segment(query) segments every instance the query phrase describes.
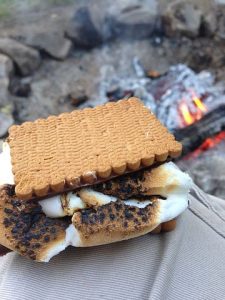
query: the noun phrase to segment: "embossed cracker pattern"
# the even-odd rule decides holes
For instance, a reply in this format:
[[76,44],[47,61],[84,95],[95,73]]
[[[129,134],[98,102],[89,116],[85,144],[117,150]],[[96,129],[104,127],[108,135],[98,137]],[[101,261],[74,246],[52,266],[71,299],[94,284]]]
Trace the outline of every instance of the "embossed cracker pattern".
[[26,122],[19,126],[12,126],[9,131],[9,142],[16,187],[16,195],[22,199],[28,199],[35,196],[40,197],[45,196],[52,192],[61,192],[66,189],[74,189],[80,186],[103,180],[151,165],[156,161],[165,161],[168,156],[175,157],[181,153],[181,145],[143,104],[138,98],[131,98],[127,100],[121,100],[115,103],[110,103],[91,109],[76,110],[70,113],[64,113],[58,116],[51,116],[46,119],[39,119],[34,122]]

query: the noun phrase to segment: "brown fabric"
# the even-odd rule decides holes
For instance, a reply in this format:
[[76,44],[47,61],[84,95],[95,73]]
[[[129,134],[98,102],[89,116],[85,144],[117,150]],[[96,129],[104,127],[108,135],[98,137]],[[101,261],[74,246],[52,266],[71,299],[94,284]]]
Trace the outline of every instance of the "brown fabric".
[[52,260],[49,264],[37,263],[28,260],[13,253],[8,254],[0,259],[0,300],[38,300],[43,299],[48,300],[69,299],[74,300],[119,299],[123,300],[156,299],[168,300],[185,299],[201,299],[205,300],[224,299],[225,291],[224,279],[225,275],[225,201],[205,194],[196,187],[190,197],[191,203],[190,208],[179,218],[176,229],[169,233],[154,235],[149,234],[132,240],[97,247],[78,249],[71,248]]

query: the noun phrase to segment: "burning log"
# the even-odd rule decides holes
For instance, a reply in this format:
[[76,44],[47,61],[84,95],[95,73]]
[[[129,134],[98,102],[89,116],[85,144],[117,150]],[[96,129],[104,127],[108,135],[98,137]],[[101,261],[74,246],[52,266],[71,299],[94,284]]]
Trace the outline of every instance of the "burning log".
[[203,144],[208,138],[213,137],[219,133],[225,130],[225,105],[221,105],[205,115],[199,120],[192,124],[184,128],[177,129],[173,132],[177,140],[183,144],[183,156],[195,150]]

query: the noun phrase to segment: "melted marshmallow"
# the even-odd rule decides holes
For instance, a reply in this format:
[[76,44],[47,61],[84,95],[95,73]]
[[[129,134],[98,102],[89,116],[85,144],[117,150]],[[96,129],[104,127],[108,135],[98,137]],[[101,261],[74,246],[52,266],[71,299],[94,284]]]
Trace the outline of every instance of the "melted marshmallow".
[[[160,195],[166,197],[166,200],[159,199],[160,205],[160,223],[165,222],[171,220],[175,218],[183,212],[188,206],[188,197],[189,191],[193,183],[189,175],[183,172],[182,172],[174,163],[170,162],[163,165],[164,170],[168,172],[169,176],[168,175],[167,181],[165,187]],[[174,188],[171,190],[170,186],[174,185],[172,183],[176,183]]]
[[11,159],[10,154],[10,148],[7,142],[3,143],[3,151],[4,152],[0,153],[0,185],[9,184],[14,184],[14,177],[12,171]]
[[63,217],[67,215],[73,215],[75,211],[80,210],[78,209],[83,209],[87,206],[85,204],[80,197],[77,196],[73,193],[71,192],[66,195],[67,199],[67,206],[63,208],[62,200],[61,199],[60,195],[59,195],[49,198],[39,201],[39,203],[41,206],[43,211],[48,217],[52,218]]
[[45,262],[49,262],[50,259],[58,254],[64,250],[69,246],[79,247],[81,244],[81,243],[78,230],[75,228],[73,224],[70,224],[66,230],[66,235],[64,240],[59,242],[58,244],[53,247],[49,249],[45,256],[46,257],[43,257],[41,261]]

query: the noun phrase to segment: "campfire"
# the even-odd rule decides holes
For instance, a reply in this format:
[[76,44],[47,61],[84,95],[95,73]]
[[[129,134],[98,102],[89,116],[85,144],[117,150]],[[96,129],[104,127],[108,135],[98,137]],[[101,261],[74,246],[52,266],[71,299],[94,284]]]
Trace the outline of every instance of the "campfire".
[[[207,115],[208,109],[201,98],[199,96],[198,97],[194,91],[190,90],[192,101],[190,106],[188,106],[187,102],[183,98],[179,106],[179,110],[182,118],[182,122],[181,127],[183,128],[188,126],[200,120],[203,116]],[[206,138],[204,142],[192,153],[191,154],[186,156],[185,158],[187,159],[191,157],[196,157],[202,153],[202,152],[214,147],[219,144],[222,140],[225,140],[225,131],[218,132],[215,136]]]

